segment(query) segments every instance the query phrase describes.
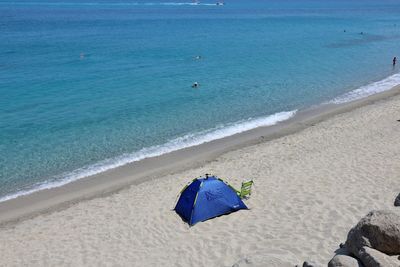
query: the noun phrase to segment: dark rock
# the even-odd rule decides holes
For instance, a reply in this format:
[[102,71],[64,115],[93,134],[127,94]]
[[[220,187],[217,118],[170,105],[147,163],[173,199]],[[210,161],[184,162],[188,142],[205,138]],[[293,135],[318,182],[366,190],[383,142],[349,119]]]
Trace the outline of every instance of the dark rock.
[[361,260],[365,267],[400,267],[400,261],[395,257],[391,257],[379,251],[369,247],[364,246],[360,249],[359,254],[359,259]]
[[309,261],[305,261],[302,266],[303,267],[318,267],[318,265],[313,262]]
[[394,202],[394,206],[400,206],[400,192],[399,194],[396,198]]
[[343,246],[340,247],[340,248],[335,251],[336,255],[341,255],[352,256],[351,252],[343,245]]
[[337,256],[336,254],[328,264],[328,267],[364,267],[364,265],[358,260],[357,259],[347,255],[342,255],[338,254]]
[[349,231],[345,245],[347,249],[359,259],[359,251],[365,246],[372,248],[389,255],[396,255],[400,254],[400,212],[382,210],[372,211],[360,220],[358,224]]

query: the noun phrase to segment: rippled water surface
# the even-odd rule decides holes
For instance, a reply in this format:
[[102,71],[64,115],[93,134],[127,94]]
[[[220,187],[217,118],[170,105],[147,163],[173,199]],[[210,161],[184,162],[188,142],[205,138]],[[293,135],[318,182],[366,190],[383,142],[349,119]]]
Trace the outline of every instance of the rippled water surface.
[[[191,2],[153,1],[0,1],[0,196],[15,195],[25,191],[57,185],[136,160],[208,141],[263,125],[270,125],[290,117],[298,110],[327,101],[340,103],[387,89],[400,82],[400,78],[391,63],[393,56],[400,55],[400,1],[254,1],[225,1],[225,5],[215,5],[214,1]],[[197,89],[190,86],[195,82],[201,84]]]

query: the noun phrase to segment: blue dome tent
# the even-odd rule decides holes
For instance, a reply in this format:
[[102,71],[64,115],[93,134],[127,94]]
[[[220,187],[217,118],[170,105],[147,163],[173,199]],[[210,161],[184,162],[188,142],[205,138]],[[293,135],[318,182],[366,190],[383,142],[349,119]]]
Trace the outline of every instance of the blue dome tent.
[[209,176],[207,174],[205,178],[196,178],[188,185],[182,189],[179,199],[174,210],[180,215],[182,219],[190,225],[194,225],[198,222],[203,221],[222,215],[231,213],[243,209],[248,209],[247,207],[236,193],[236,191],[222,180],[214,176]]

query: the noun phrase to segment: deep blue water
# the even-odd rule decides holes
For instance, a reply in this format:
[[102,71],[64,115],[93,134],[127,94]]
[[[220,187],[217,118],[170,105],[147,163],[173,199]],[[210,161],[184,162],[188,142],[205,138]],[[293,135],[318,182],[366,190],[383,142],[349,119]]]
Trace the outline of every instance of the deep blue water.
[[[176,1],[101,1],[97,0],[33,1],[0,1],[0,198],[21,191],[75,179],[151,155],[156,155],[288,118],[293,113],[280,113],[302,109],[342,96],[339,102],[350,100],[346,93],[361,87],[356,96],[389,88],[400,82],[400,78],[391,63],[394,55],[400,56],[400,2],[384,0],[368,1],[312,1],[226,0],[224,6],[216,6],[214,1],[203,1],[198,5]],[[201,85],[196,89],[191,88],[193,81]]]

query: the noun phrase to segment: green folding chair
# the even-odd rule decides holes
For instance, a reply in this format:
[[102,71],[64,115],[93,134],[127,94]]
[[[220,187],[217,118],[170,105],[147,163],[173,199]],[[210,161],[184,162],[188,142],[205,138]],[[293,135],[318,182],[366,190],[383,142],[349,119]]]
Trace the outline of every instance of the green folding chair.
[[236,190],[236,191],[238,195],[241,199],[245,198],[249,198],[251,194],[252,190],[252,186],[254,182],[251,179],[250,181],[244,182],[242,182],[241,190],[239,191]]

